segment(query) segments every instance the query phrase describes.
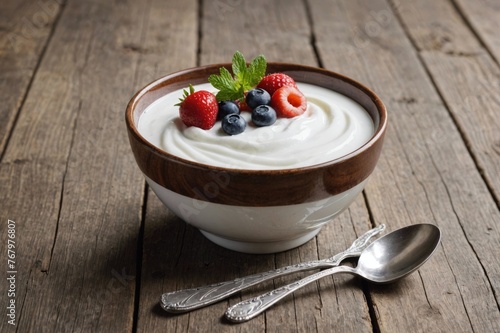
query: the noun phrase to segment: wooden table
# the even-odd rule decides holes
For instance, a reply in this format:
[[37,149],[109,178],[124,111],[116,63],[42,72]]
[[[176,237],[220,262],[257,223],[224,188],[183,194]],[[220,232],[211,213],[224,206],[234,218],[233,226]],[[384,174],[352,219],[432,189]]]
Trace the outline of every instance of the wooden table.
[[[2,268],[0,290],[2,309],[0,332],[335,332],[500,332],[500,94],[500,1],[424,0],[414,2],[377,0],[321,1],[167,0],[123,1],[2,0],[0,4],[0,217]],[[389,127],[381,159],[362,196],[346,212],[322,230],[315,239],[296,249],[271,255],[241,254],[217,247],[162,206],[147,186],[131,154],[124,123],[124,108],[134,92],[157,77],[188,67],[229,61],[236,49],[250,58],[263,52],[270,61],[292,62],[322,67],[347,75],[368,85],[381,96],[389,111]],[[348,246],[357,235],[384,222],[389,230],[416,223],[434,223],[444,232],[438,252],[417,272],[395,285],[374,286],[346,274],[326,278],[301,290],[250,322],[234,325],[223,319],[224,310],[230,305],[306,275],[300,274],[265,283],[207,308],[181,315],[166,314],[158,305],[161,293],[230,279],[312,259],[328,257]]]

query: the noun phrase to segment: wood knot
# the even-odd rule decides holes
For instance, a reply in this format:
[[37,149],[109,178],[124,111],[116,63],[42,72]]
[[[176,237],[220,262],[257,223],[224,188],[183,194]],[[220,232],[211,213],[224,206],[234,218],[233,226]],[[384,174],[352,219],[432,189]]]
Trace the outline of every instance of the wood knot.
[[143,53],[145,53],[145,49],[144,49],[139,45],[132,43],[126,43],[122,45],[123,50],[126,52]]
[[401,98],[394,100],[398,103],[407,104],[413,104],[417,103],[417,100],[415,98],[411,97],[401,97]]

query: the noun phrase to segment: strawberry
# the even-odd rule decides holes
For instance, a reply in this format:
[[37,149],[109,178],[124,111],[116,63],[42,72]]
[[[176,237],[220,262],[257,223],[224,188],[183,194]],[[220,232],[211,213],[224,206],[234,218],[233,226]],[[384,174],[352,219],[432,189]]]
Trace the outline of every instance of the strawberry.
[[212,128],[216,121],[218,110],[218,104],[214,94],[205,90],[200,90],[195,92],[193,86],[190,84],[188,93],[185,89],[183,97],[180,99],[179,108],[179,115],[181,119],[186,126],[195,126],[206,130]]
[[305,97],[296,87],[288,86],[284,86],[275,91],[271,99],[271,105],[276,111],[278,116],[281,117],[291,118],[300,115],[304,113],[307,107],[307,102]]
[[267,75],[261,80],[257,86],[257,88],[261,88],[265,90],[272,96],[276,90],[284,86],[289,86],[296,87],[296,83],[295,83],[294,79],[287,75],[282,73],[273,73]]

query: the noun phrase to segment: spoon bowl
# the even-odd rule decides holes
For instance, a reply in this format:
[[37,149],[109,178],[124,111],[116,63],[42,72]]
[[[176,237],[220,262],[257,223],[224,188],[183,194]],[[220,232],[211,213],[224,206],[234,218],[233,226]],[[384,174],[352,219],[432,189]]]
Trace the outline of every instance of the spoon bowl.
[[359,275],[366,279],[376,283],[389,283],[404,277],[419,268],[432,255],[440,241],[441,235],[440,229],[434,225],[430,224],[419,224],[401,228],[382,237],[368,246],[362,253],[359,259],[358,264],[352,273]]
[[378,239],[369,245],[362,253],[355,268],[348,266],[338,266],[318,272],[303,279],[254,298],[239,303],[229,308],[226,312],[226,318],[234,322],[241,322],[249,320],[265,310],[286,296],[306,285],[323,277],[338,273],[348,273],[362,277],[367,280],[376,283],[389,283],[400,279],[415,271],[430,258],[438,246],[441,236],[440,229],[432,224],[415,224],[396,230]]

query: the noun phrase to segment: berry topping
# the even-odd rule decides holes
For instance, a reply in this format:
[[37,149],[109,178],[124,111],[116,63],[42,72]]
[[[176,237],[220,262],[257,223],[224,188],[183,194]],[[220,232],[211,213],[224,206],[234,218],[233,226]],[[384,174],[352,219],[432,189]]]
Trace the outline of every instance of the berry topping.
[[249,91],[247,95],[245,100],[247,105],[252,109],[253,109],[260,105],[266,105],[270,103],[271,99],[271,95],[265,90],[260,88],[256,88]]
[[260,82],[257,86],[257,88],[261,88],[265,90],[272,96],[276,90],[284,86],[289,86],[296,87],[296,83],[294,79],[286,74],[280,73],[272,73],[265,76]]
[[222,123],[222,128],[224,132],[230,135],[236,135],[241,133],[245,130],[246,126],[246,122],[245,120],[241,115],[237,114],[229,114],[223,118]]
[[265,57],[261,54],[255,58],[248,64],[241,52],[237,51],[232,58],[231,73],[228,66],[221,67],[218,74],[213,74],[208,77],[209,83],[218,91],[216,95],[204,90],[195,92],[193,86],[189,85],[189,92],[185,90],[183,96],[178,104],[180,118],[186,126],[195,126],[206,130],[212,128],[217,120],[221,120],[221,124],[223,131],[230,135],[235,135],[243,132],[246,128],[246,120],[240,116],[240,111],[251,111],[252,124],[258,127],[269,126],[275,123],[278,117],[291,118],[303,114],[307,108],[307,102],[305,97],[299,90],[294,79],[283,73],[272,73],[265,76],[267,64]]
[[238,99],[236,102],[239,107],[240,111],[252,111],[252,110],[247,104],[245,100],[239,101]]
[[270,106],[266,105],[260,105],[255,108],[252,112],[252,121],[257,127],[269,126],[275,123],[277,119],[277,115],[275,110]]
[[184,90],[183,98],[180,99],[179,108],[179,115],[181,119],[186,126],[195,126],[206,130],[212,128],[216,121],[218,109],[217,101],[215,95],[210,92],[204,90],[196,91],[195,93],[193,86],[189,85],[189,92]]
[[278,89],[272,96],[271,102],[271,106],[277,111],[278,116],[282,117],[291,118],[300,115],[304,113],[307,107],[307,102],[305,96],[295,87],[286,86]]
[[219,120],[223,119],[226,115],[231,114],[239,114],[240,112],[239,106],[233,101],[222,101],[218,103],[218,109],[217,120]]
[[219,91],[216,96],[218,101],[229,100],[243,100],[245,92],[255,87],[261,80],[264,77],[267,65],[266,59],[262,54],[253,59],[247,67],[247,63],[241,52],[237,51],[234,55],[232,61],[232,76],[227,68],[223,67],[220,68],[220,75],[211,74],[208,78],[208,80],[214,88],[219,89]]

